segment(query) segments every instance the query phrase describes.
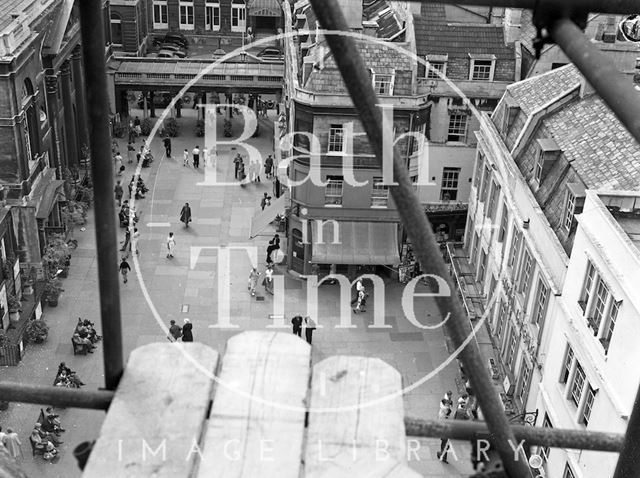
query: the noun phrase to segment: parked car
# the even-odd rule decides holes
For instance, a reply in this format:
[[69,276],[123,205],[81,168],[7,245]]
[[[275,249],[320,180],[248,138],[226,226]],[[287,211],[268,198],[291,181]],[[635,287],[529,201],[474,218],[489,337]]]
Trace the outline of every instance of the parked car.
[[182,58],[186,58],[187,54],[181,47],[175,44],[171,43],[165,43],[159,46],[159,51],[171,51],[173,52],[175,57]]
[[163,36],[155,37],[153,41],[153,45],[157,46],[168,43],[174,44],[179,46],[185,49],[188,49],[189,43],[186,37],[179,33],[168,33]]
[[267,47],[260,51],[257,56],[260,58],[265,59],[278,59],[278,60],[283,58],[281,50],[275,47]]

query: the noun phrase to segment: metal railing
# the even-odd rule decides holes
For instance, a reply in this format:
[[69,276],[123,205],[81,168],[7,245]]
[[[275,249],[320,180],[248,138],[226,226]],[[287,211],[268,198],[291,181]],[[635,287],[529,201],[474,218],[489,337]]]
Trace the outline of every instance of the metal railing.
[[[113,180],[110,144],[102,4],[100,0],[84,0],[79,3],[89,112],[91,116],[92,171],[95,182],[95,215],[103,219],[97,223],[96,232],[102,329],[104,340],[105,383],[107,391],[82,391],[0,382],[0,395],[4,400],[99,409],[107,409],[123,371],[122,337],[117,262],[116,226],[113,211]],[[525,460],[516,460],[510,444],[525,439],[531,445],[620,452],[614,478],[640,476],[640,392],[636,398],[626,434],[604,433],[510,425],[475,344],[472,340],[463,350],[460,356],[486,419],[486,424],[451,421],[430,421],[406,420],[407,435],[461,439],[472,439],[479,433],[491,432],[494,449],[498,451],[507,473],[512,477],[533,476]],[[556,42],[636,139],[640,141],[640,99],[632,86],[619,74],[611,61],[588,42],[572,19],[585,18],[586,13],[634,14],[640,11],[640,2],[635,0],[557,0],[553,3],[547,0],[441,0],[441,3],[533,9],[536,26],[550,35],[547,39]],[[327,41],[377,156],[378,164],[382,164],[382,120],[370,79],[352,37],[326,35]],[[424,271],[447,279],[449,287],[453,289],[442,255],[423,209],[416,197],[400,154],[394,151],[394,176],[399,185],[390,189],[418,259]],[[437,305],[445,315],[451,312],[451,319],[445,324],[455,347],[460,346],[471,329],[455,293],[447,297],[436,297]],[[346,30],[347,26],[337,0],[310,0],[319,21],[327,30]]]

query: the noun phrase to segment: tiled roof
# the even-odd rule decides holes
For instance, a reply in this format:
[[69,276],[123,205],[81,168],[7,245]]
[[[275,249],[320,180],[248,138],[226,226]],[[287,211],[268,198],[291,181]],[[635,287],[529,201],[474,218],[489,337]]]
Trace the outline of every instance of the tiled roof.
[[630,134],[600,97],[594,94],[585,98],[578,98],[544,119],[543,122],[550,133],[587,187],[591,189],[640,190],[640,146]]
[[499,59],[514,59],[514,52],[513,47],[505,44],[503,27],[498,25],[475,23],[468,23],[462,24],[449,22],[446,16],[444,4],[422,3],[421,8],[421,15],[414,15],[414,22],[417,50],[418,55],[437,54],[448,54],[450,58],[459,57],[465,57],[469,54],[493,54]]
[[526,114],[530,114],[555,98],[574,89],[580,85],[581,76],[577,69],[572,65],[568,65],[551,71],[507,86],[507,92],[515,101],[518,105]]
[[33,3],[35,3],[35,0],[0,0],[0,12],[2,12],[0,15],[0,31],[4,30],[13,20],[13,14],[15,13],[19,14],[25,10]]
[[368,20],[375,20],[378,24],[378,37],[387,39],[394,38],[402,31],[402,26],[395,11],[391,8],[386,0],[363,0],[363,19]]
[[[408,56],[399,54],[393,49],[379,44],[362,41],[358,41],[357,44],[366,67],[372,69],[386,72],[391,70],[402,71],[411,71],[412,67],[411,60]],[[330,54],[324,59],[324,68],[320,70],[314,68],[305,84],[305,88],[311,91],[341,94],[347,93],[340,74],[338,70],[332,55]],[[325,47],[328,52],[328,47]]]

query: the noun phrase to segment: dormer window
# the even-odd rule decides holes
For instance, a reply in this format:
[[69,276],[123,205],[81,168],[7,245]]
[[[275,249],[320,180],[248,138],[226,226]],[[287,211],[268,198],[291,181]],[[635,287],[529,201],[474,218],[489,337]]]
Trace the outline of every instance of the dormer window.
[[427,61],[425,73],[425,78],[430,79],[440,79],[446,75],[446,68],[448,59],[448,55],[427,55],[426,58]]
[[493,55],[482,55],[470,54],[470,68],[469,79],[475,81],[493,81],[494,75],[496,57]]
[[539,185],[550,169],[561,151],[556,142],[550,138],[541,138],[537,140],[538,148],[538,153],[536,162],[534,166],[533,177],[534,181]]
[[585,198],[585,187],[579,183],[567,183],[567,189],[563,213],[562,220],[563,218],[563,225],[566,231],[570,232],[575,223],[575,215],[581,213],[583,209]]
[[372,69],[372,79],[374,90],[378,95],[387,95],[385,96],[393,95],[394,81],[395,78],[394,71],[377,72]]

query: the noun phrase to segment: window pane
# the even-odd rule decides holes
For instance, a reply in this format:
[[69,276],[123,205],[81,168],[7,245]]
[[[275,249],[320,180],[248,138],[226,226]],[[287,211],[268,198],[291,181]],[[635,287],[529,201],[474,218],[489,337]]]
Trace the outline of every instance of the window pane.
[[589,324],[592,328],[597,335],[604,314],[606,305],[609,298],[609,290],[604,282],[600,277],[596,291],[596,295],[594,303],[593,310]]
[[472,60],[473,65],[472,80],[484,80],[486,81],[491,80],[491,70],[493,62],[492,60]]
[[565,360],[563,366],[562,374],[560,379],[560,383],[567,383],[570,373],[574,357],[574,354],[571,347],[567,344],[567,351],[565,356]]
[[328,176],[327,179],[327,184],[325,187],[325,204],[334,205],[342,205],[343,185],[343,178],[340,176]]
[[431,79],[439,79],[442,77],[438,73],[444,73],[444,68],[445,62],[428,62],[426,72],[426,78]]
[[579,406],[580,401],[585,381],[585,374],[583,368],[578,361],[576,364],[576,369],[571,391],[570,399],[574,403],[576,407]]
[[388,203],[388,198],[389,192],[387,186],[382,185],[383,178],[379,177],[375,177],[373,180],[372,194],[371,201],[371,206],[386,207]]
[[331,125],[329,135],[328,151],[333,152],[339,152],[343,151],[343,142],[344,130],[342,125]]
[[534,318],[533,322],[537,325],[542,325],[544,316],[546,309],[546,303],[548,298],[548,294],[549,290],[542,280],[539,280],[538,285],[538,292],[536,298]]
[[586,311],[586,307],[588,303],[590,298],[591,292],[595,278],[595,269],[591,262],[588,260],[587,270],[583,287],[581,295],[581,299],[579,303],[583,311]]
[[575,207],[575,197],[569,190],[567,193],[567,202],[565,208],[564,226],[566,230],[570,230],[572,225]]
[[582,414],[582,422],[586,425],[588,425],[595,398],[595,392],[591,386],[588,386],[587,390],[587,394],[584,407]]
[[441,186],[441,191],[440,200],[456,200],[457,198],[459,176],[460,172],[460,168],[452,168],[444,167],[443,172]]
[[467,122],[467,114],[451,114],[450,116],[448,130],[448,136],[447,141],[464,142],[466,138]]

